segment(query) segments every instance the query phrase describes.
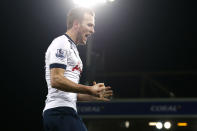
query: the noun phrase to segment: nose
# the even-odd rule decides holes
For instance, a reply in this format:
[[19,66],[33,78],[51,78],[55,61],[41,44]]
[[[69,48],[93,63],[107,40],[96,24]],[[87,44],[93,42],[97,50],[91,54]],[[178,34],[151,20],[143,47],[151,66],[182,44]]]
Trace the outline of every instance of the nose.
[[93,26],[90,31],[90,32],[92,35],[95,31]]

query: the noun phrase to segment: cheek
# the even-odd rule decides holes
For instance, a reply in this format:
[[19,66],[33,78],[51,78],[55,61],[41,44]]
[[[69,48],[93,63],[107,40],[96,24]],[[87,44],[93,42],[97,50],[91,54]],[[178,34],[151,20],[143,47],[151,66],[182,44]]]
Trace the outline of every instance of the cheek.
[[84,30],[82,29],[80,29],[78,33],[80,37],[81,36],[84,34]]
[[84,32],[88,32],[89,31],[89,27],[88,26],[84,26],[83,31]]

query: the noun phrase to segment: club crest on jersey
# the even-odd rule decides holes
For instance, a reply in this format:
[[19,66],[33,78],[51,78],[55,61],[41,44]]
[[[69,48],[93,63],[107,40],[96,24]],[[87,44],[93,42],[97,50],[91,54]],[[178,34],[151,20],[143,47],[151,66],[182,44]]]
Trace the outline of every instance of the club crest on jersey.
[[57,49],[56,57],[62,59],[64,59],[66,54],[66,51],[62,49]]

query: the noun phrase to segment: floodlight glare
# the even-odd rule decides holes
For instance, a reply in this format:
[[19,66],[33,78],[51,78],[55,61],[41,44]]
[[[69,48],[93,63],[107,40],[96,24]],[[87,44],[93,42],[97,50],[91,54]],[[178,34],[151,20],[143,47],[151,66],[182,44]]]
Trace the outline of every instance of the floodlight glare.
[[125,127],[128,128],[129,128],[130,124],[130,122],[129,121],[125,121]]
[[156,126],[157,122],[149,122],[148,125],[151,126]]
[[166,129],[170,129],[171,127],[171,123],[170,122],[166,122],[165,121],[164,126]]
[[163,124],[161,122],[157,122],[156,125],[157,130],[158,129],[162,129],[163,128]]
[[73,0],[74,4],[79,5],[77,6],[90,7],[97,5],[98,4],[103,4],[107,2],[107,0]]

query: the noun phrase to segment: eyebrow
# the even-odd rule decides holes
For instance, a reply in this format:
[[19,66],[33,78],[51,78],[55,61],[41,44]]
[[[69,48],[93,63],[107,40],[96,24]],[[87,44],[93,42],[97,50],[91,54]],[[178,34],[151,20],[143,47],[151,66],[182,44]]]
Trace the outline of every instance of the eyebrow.
[[88,25],[93,26],[94,26],[96,25],[92,23],[88,23]]

